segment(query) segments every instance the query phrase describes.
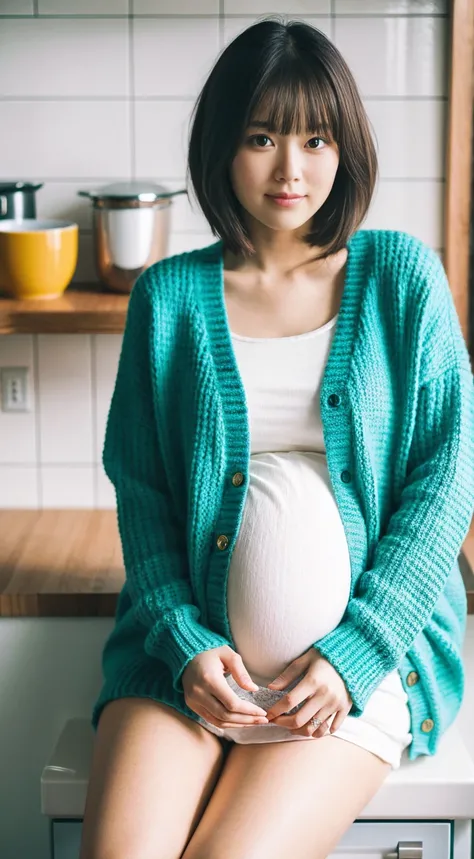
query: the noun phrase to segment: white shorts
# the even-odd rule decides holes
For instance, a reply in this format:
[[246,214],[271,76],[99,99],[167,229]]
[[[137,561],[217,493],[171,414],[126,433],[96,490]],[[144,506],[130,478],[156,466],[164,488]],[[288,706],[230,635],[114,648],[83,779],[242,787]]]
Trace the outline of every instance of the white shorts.
[[[411,719],[408,704],[408,696],[403,688],[398,670],[394,670],[386,677],[368,699],[364,712],[360,717],[346,716],[342,724],[332,736],[339,737],[367,749],[389,763],[394,770],[399,768],[403,751],[412,741],[410,730]],[[199,717],[200,724],[215,735],[239,744],[292,741],[297,740],[313,741],[313,737],[294,736],[288,728],[272,724],[220,729]],[[261,685],[258,691],[252,692],[242,689],[235,681],[231,675],[227,675],[226,680],[239,698],[250,701],[267,710],[278,700],[299,682],[300,677],[284,690],[275,691]],[[301,705],[288,712],[297,712]]]

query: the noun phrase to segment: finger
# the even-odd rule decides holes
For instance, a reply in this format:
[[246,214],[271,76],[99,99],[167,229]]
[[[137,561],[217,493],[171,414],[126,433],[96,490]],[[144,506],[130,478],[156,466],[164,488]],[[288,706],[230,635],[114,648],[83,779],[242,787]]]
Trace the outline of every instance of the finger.
[[325,721],[318,727],[320,728],[316,729],[312,726],[308,724],[299,729],[293,730],[294,729],[289,729],[292,734],[296,736],[300,736],[311,737],[317,739],[322,736],[326,733],[328,728],[327,721]]
[[[298,731],[294,731],[290,729],[292,733],[306,735],[309,733],[313,738],[317,739],[329,733],[333,733],[330,727],[331,717],[324,719],[319,727],[315,729],[310,722],[306,723],[308,724]],[[321,715],[316,714],[318,719]]]
[[220,706],[223,706],[226,714],[237,713],[252,715],[267,716],[266,711],[252,702],[240,698],[230,687],[222,675],[208,677],[204,686],[197,686],[193,691],[193,697],[206,706],[206,697],[208,708],[210,699],[217,701]]
[[[327,734],[334,733],[331,729],[331,722],[332,724],[334,713],[333,715],[325,719],[322,723],[315,731],[312,736],[318,738]],[[319,719],[319,714],[317,714],[317,715]]]
[[243,688],[252,691],[258,691],[258,686],[251,678],[245,666],[241,655],[229,648],[227,648],[226,652],[221,656],[221,660],[225,667],[230,669],[230,673],[237,684]]
[[250,702],[239,698],[235,692],[231,689],[225,681],[222,683],[216,682],[213,686],[212,693],[208,692],[208,697],[212,698],[216,705],[211,708],[221,714],[219,718],[229,718],[236,714],[254,716],[268,716],[265,710]]
[[274,679],[271,683],[267,684],[269,689],[276,690],[280,690],[285,688],[290,685],[293,681],[302,676],[303,660],[298,659],[289,665],[279,676]]
[[201,705],[199,715],[201,715],[209,722],[217,727],[222,728],[249,727],[248,726],[263,724],[267,724],[267,720],[263,717],[245,716],[237,713],[230,721],[223,721],[209,710],[202,706]]
[[330,728],[330,733],[332,734],[340,728],[349,712],[345,710],[341,710],[337,712],[332,724]]
[[267,712],[268,718],[273,720],[275,718],[282,715],[293,709],[312,695],[312,691],[309,687],[308,684],[302,681],[275,703],[271,707]]
[[[309,722],[312,717],[318,718],[322,722],[329,718],[334,711],[334,706],[319,707],[314,696],[297,713],[290,716],[280,716],[277,720],[273,719],[271,723],[291,729],[300,729]],[[314,726],[312,730],[317,730]]]

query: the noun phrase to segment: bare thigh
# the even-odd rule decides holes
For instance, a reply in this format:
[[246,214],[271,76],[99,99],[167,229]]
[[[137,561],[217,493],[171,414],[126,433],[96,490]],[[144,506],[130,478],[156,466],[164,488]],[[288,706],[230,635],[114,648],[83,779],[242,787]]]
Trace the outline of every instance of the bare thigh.
[[102,711],[96,734],[84,818],[80,859],[117,859],[135,857],[142,859],[179,859],[200,818],[222,768],[224,757],[224,747],[220,739],[174,709],[151,699],[129,697],[109,702]]
[[287,859],[288,855],[300,859],[325,859],[379,788],[391,770],[391,765],[365,749],[338,737],[326,735],[312,741],[238,745],[232,746],[219,780],[203,816],[181,859]]

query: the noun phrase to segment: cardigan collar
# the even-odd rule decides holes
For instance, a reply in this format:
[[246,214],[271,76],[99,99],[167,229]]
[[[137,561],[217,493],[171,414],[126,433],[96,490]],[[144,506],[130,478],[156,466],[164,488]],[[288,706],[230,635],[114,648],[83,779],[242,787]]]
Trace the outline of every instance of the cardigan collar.
[[[226,398],[239,392],[241,401],[238,413],[245,417],[243,406],[245,393],[235,357],[225,303],[224,280],[224,242],[220,240],[209,246],[190,253],[194,263],[194,287],[200,289],[200,300],[205,316],[221,390],[225,403],[227,415],[232,425],[237,419],[235,401],[229,402]],[[320,390],[321,413],[329,395],[336,392],[343,397],[349,379],[357,329],[356,320],[359,314],[364,282],[368,271],[364,263],[364,251],[370,238],[370,230],[358,230],[347,242],[348,252],[343,291],[336,324]],[[237,435],[242,438],[248,436],[248,428],[240,421]],[[196,269],[202,267],[201,277],[196,279]]]

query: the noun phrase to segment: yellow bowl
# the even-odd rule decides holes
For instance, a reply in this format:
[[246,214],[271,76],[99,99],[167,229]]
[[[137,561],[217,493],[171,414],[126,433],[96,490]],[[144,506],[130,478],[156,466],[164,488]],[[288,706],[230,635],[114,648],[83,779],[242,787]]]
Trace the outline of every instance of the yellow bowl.
[[22,219],[20,220],[0,219],[0,294],[17,299],[52,299],[61,295],[70,283],[76,269],[78,253],[78,224],[63,220]]

